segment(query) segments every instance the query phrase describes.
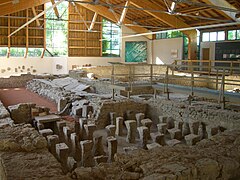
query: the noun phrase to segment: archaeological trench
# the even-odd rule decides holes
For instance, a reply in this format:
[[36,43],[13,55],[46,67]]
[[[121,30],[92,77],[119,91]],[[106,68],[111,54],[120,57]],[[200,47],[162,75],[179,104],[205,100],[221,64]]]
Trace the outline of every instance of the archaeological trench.
[[[189,102],[189,95],[170,93],[170,100],[166,99],[166,94],[160,93],[154,98],[152,89],[142,89],[132,93],[130,98],[126,97],[126,92],[116,90],[113,99],[112,89],[108,87],[111,83],[110,77],[111,71],[103,69],[91,68],[97,78],[88,79],[86,75],[91,69],[71,71],[68,76],[59,77],[48,75],[43,76],[25,75],[0,79],[0,88],[26,87],[26,89],[56,103],[58,113],[51,113],[48,107],[44,107],[28,102],[5,107],[0,101],[0,179],[5,180],[52,179],[60,180],[75,179],[85,180],[122,179],[163,180],[190,180],[194,179],[209,180],[219,179],[224,180],[230,179],[235,180],[240,179],[240,114],[238,109],[222,108],[215,100],[199,97],[193,97]],[[74,120],[65,120],[66,116]]]

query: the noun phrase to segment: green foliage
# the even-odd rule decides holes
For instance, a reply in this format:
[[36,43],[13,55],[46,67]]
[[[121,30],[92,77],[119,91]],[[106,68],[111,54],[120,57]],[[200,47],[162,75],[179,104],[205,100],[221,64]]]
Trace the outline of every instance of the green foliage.
[[0,56],[6,56],[7,54],[7,48],[0,48]]
[[[68,29],[67,21],[62,20],[64,19],[68,19],[68,9],[67,11],[68,6],[68,2],[64,2],[59,5],[58,6],[58,10],[61,17],[60,19],[57,19],[56,14],[55,16],[54,10],[48,11],[46,14],[48,19],[46,21],[46,29],[47,27],[46,36],[46,40],[47,48],[50,53],[55,56],[66,56],[68,53],[68,49],[67,42],[68,44],[67,38],[68,34],[67,27]],[[48,4],[47,6],[50,6],[51,4],[50,5]]]
[[10,56],[15,57],[24,57],[26,48],[10,48]]
[[103,23],[102,34],[102,40],[103,38],[102,45],[102,56],[105,57],[119,57],[120,55],[120,31],[121,29],[115,24],[103,18],[102,23]]

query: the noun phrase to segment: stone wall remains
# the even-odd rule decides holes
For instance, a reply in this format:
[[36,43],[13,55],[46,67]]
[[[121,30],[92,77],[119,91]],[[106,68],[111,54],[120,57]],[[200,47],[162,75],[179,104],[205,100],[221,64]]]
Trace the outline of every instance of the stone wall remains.
[[77,168],[72,174],[79,179],[101,179],[103,175],[107,179],[130,179],[135,180],[139,179],[144,180],[154,180],[177,179],[197,179],[201,180],[212,179],[212,180],[219,179],[219,180],[236,179],[240,179],[240,131],[226,131],[209,139],[203,140],[194,146],[179,145],[171,147],[166,146],[149,150],[135,150],[126,154],[115,154],[115,162],[111,164],[101,164],[97,167],[93,168]]
[[156,99],[151,99],[144,102],[148,104],[148,110],[147,108],[148,115],[153,121],[154,123],[158,124],[158,116],[162,115],[167,116],[171,116],[177,120],[182,120],[186,122],[193,121],[198,121],[206,124],[207,125],[216,126],[220,126],[230,130],[235,129],[240,129],[240,113],[230,110],[225,109],[225,110],[221,109],[217,103],[202,101],[195,101],[190,105],[186,98],[185,100],[182,99],[175,99],[167,100],[163,98],[158,98]]
[[45,138],[41,135],[29,124],[14,124],[8,112],[0,101],[0,157],[0,180],[19,179],[53,179],[66,180],[70,179],[68,176],[64,175],[62,169],[61,165],[50,153],[47,148],[47,142]]

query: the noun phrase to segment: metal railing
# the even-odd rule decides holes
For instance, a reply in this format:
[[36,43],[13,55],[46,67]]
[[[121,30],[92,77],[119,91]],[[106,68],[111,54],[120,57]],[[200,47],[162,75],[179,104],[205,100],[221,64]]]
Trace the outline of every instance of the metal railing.
[[[164,83],[164,87],[162,91],[167,94],[169,100],[169,87],[168,89],[169,84],[180,84],[179,81],[180,79],[191,88],[190,96],[194,96],[194,87],[200,87],[196,85],[200,83],[204,84],[208,84],[208,88],[214,89],[220,92],[219,93],[218,102],[225,106],[225,95],[226,86],[231,86],[240,87],[240,79],[227,79],[226,76],[232,73],[238,69],[240,73],[240,68],[229,67],[219,66],[221,67],[209,65],[206,67],[211,71],[207,71],[206,75],[196,75],[196,69],[207,68],[201,64],[200,65],[196,64],[193,64],[194,60],[193,60],[187,65],[179,65],[174,63],[173,65],[167,65],[145,64],[130,64],[116,63],[112,63],[111,85],[117,85],[116,79],[121,78],[126,78],[125,84],[126,83],[128,87],[128,97],[130,97],[130,93],[133,91],[133,87],[136,83],[136,81],[140,79],[144,79],[148,78],[148,84],[152,85],[156,82],[160,82]],[[179,72],[179,69],[183,69],[183,68],[187,69],[188,76],[181,77],[175,72]],[[118,73],[117,70],[118,66],[124,67],[125,72]],[[139,73],[139,67],[143,66],[144,72]],[[115,91],[113,87],[113,96],[114,98]],[[158,71],[160,66],[162,71]],[[214,73],[209,74],[209,72],[213,72],[214,68]],[[157,67],[157,69],[154,68]],[[138,69],[138,71],[135,70]]]
[[[240,61],[233,61],[215,60],[175,60],[173,64],[174,65],[179,67],[178,71],[187,72],[191,72],[192,70],[196,73],[212,75],[215,75],[217,70],[222,70],[225,69],[225,75],[231,75],[240,74]],[[219,71],[220,74],[221,71]],[[191,69],[192,68],[194,69]]]

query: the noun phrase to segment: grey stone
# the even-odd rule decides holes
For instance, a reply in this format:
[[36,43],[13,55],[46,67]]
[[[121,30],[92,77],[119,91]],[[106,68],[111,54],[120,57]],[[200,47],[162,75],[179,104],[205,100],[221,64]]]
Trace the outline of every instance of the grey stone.
[[135,120],[128,120],[126,121],[125,122],[126,127],[127,129],[127,136],[126,141],[129,143],[135,143],[136,137],[137,124]]

